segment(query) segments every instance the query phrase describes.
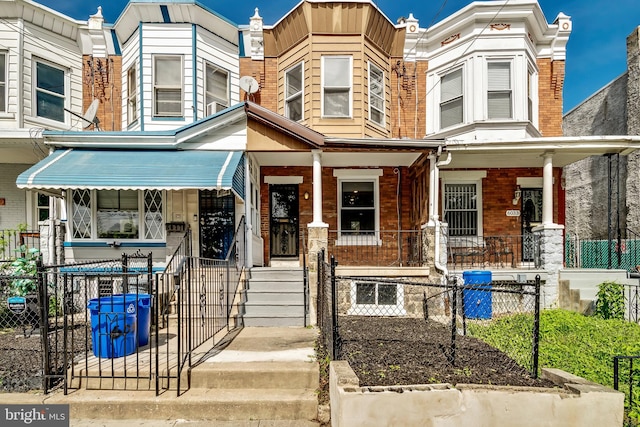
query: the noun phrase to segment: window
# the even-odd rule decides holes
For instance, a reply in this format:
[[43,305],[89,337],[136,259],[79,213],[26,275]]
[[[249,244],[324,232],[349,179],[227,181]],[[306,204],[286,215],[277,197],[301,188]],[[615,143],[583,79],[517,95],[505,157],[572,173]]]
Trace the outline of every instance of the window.
[[380,68],[369,62],[369,119],[376,124],[383,126],[385,125],[385,84],[384,73]]
[[0,52],[0,112],[7,112],[7,103],[6,99],[7,93],[7,81],[6,62],[7,54],[4,52]]
[[488,62],[488,119],[508,119],[513,118],[512,111],[511,71],[511,62]]
[[38,221],[45,221],[49,219],[50,215],[50,210],[49,197],[46,195],[41,193],[37,193],[37,208],[36,206],[37,213],[37,217]]
[[459,69],[445,75],[441,79],[441,91],[440,114],[440,127],[443,128],[463,123],[463,88],[462,69]]
[[295,121],[299,121],[303,119],[303,63],[300,63],[285,73],[285,116],[290,119]]
[[350,56],[324,56],[322,59],[322,100],[323,104],[322,115],[325,117],[351,117],[351,109],[352,59]]
[[478,216],[477,193],[476,184],[457,183],[455,184],[445,184],[444,189],[444,198],[445,222],[448,223],[450,236],[476,236],[478,233]]
[[351,300],[351,306],[347,313],[350,315],[374,315],[397,316],[406,315],[406,311],[404,308],[404,290],[402,285],[370,282],[352,282],[350,294]]
[[127,119],[129,125],[134,122],[138,119],[137,96],[137,92],[136,69],[134,65],[128,69],[127,74]]
[[[163,227],[163,201],[162,192],[158,190],[146,190],[142,191],[128,190],[73,190],[72,197],[72,234],[74,239],[139,239],[158,240],[164,238]],[[140,212],[143,212],[143,219],[142,223]],[[95,205],[95,214],[92,210]]]
[[528,69],[527,78],[527,108],[528,120],[533,123],[533,106],[534,106],[533,102],[535,89],[534,88],[534,83],[535,85],[533,71]]
[[36,108],[36,116],[61,122],[65,122],[65,114],[64,110],[65,104],[65,71],[58,67],[41,62],[36,62],[35,68],[36,74],[35,80],[36,84],[36,92],[35,96]]
[[382,176],[382,170],[376,169],[335,169],[333,173],[338,179],[338,220],[339,236],[337,244],[342,245],[376,245],[380,243],[378,239],[379,223],[379,176]]
[[206,116],[211,115],[223,110],[229,106],[229,85],[228,72],[224,70],[207,63],[206,66],[206,87],[205,92]]
[[182,85],[183,79],[182,74],[183,68],[181,56],[155,56],[154,61],[154,116],[163,117],[183,117],[183,100]]

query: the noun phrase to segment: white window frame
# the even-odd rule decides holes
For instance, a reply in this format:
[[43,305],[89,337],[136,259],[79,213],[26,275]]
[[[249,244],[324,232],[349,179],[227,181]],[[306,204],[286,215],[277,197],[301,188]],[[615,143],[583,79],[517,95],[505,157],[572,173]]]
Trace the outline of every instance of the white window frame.
[[[385,127],[386,120],[386,107],[385,103],[386,87],[385,75],[384,70],[373,63],[369,61],[368,78],[369,112],[369,120],[373,123],[382,127]],[[373,71],[381,75],[381,85],[380,83],[381,94],[374,93],[372,89],[374,80],[372,76]],[[372,110],[374,110],[380,113],[381,121],[379,122],[373,119]],[[381,109],[374,107],[373,99],[379,99],[381,102]]]
[[[48,121],[52,123],[63,124],[67,122],[67,115],[63,108],[68,108],[69,98],[69,89],[70,85],[69,76],[69,71],[64,67],[41,58],[34,58],[32,62],[33,94],[32,115],[40,120]],[[64,94],[62,95],[58,93],[47,90],[47,89],[38,87],[38,64],[41,64],[62,71],[63,75]],[[38,115],[38,94],[40,93],[63,99],[62,121],[52,118]]]
[[[337,177],[337,221],[338,237],[336,241],[336,245],[365,246],[381,246],[382,242],[380,238],[380,208],[379,185],[379,179],[383,174],[382,169],[335,169],[332,176]],[[342,182],[373,182],[374,194],[374,221],[375,227],[373,235],[362,235],[354,236],[347,233],[343,234],[341,229],[342,209]]]
[[[223,68],[215,65],[208,61],[204,61],[204,89],[205,111],[205,116],[216,113],[223,110],[229,106],[230,102],[230,72]],[[225,76],[226,83],[225,98],[221,98],[212,92],[208,91],[208,70],[211,69],[214,73],[218,73]],[[211,109],[214,111],[209,111],[208,106],[215,102],[216,108]]]
[[526,117],[536,128],[538,125],[538,109],[539,105],[538,90],[538,71],[529,61],[527,64],[527,83],[526,81],[527,89],[527,110]]
[[[75,226],[74,221],[75,209],[73,200],[75,191],[83,191],[85,190],[70,190],[71,196],[68,201],[67,208],[70,213],[70,235],[72,241],[80,241],[85,242],[89,241],[108,242],[116,241],[135,242],[161,242],[165,241],[166,237],[165,227],[166,223],[166,207],[167,205],[166,192],[162,190],[155,190],[151,189],[145,190],[132,190],[137,192],[138,210],[138,238],[103,237],[105,238],[98,237],[97,223],[98,201],[98,192],[103,190],[90,190],[90,196],[88,209],[90,210],[91,214],[89,226],[89,237],[73,237],[75,232],[74,228]],[[143,237],[147,234],[146,225],[145,191],[160,191],[162,202],[162,236],[154,239],[150,239]]]
[[[304,119],[304,62],[300,62],[292,67],[285,71],[284,86],[285,100],[285,116],[290,119],[295,120],[291,118],[290,104],[300,98],[300,118],[296,121],[303,121]],[[298,70],[300,70],[300,75],[301,87],[299,91],[291,94],[288,93],[289,85],[288,83],[289,75]]]
[[[153,69],[153,76],[152,80],[153,84],[153,117],[163,118],[184,117],[184,59],[182,55],[153,55],[152,59]],[[180,83],[176,85],[161,85],[156,83],[156,76],[157,60],[162,59],[170,59],[180,58]],[[159,112],[158,107],[157,92],[164,89],[173,90],[180,89],[180,111],[175,113],[165,112]]]
[[[466,109],[465,100],[465,82],[464,67],[460,67],[448,70],[439,76],[439,91],[438,114],[439,129],[445,129],[461,125],[465,123],[465,113]],[[443,100],[443,85],[442,83],[445,78],[453,75],[455,73],[460,73],[461,85],[460,95]],[[460,121],[453,123],[443,124],[442,115],[443,117],[442,110],[443,106],[454,103],[455,102],[459,102],[461,106],[462,110]]]
[[[321,57],[321,110],[323,118],[352,118],[353,114],[353,57],[350,55],[328,55]],[[325,71],[327,68],[327,61],[331,59],[349,59],[349,82],[348,86],[327,86],[325,80]],[[325,89],[340,91],[348,91],[348,115],[331,115],[325,114]]]
[[[512,120],[514,117],[514,65],[513,60],[509,59],[489,59],[486,64],[486,116],[488,120]],[[509,102],[509,111],[508,115],[497,115],[497,113],[492,111],[490,107],[490,99],[492,95],[508,94]],[[508,71],[509,75],[508,79],[498,78],[499,85],[506,81],[508,83],[508,87],[492,87],[492,81],[496,81],[496,79],[491,77],[492,73],[491,69],[492,65],[496,65],[505,66]]]
[[7,51],[0,51],[0,55],[4,60],[4,66],[0,66],[0,114],[8,113],[8,82],[7,84],[8,76],[8,64],[9,56]]
[[451,236],[449,239],[453,246],[462,245],[470,238],[475,241],[475,238],[483,236],[483,194],[482,179],[486,178],[487,174],[486,170],[477,170],[473,171],[440,171],[441,183],[441,195],[442,217],[444,219],[446,214],[445,210],[445,184],[475,184],[476,188],[476,200],[477,226],[476,235],[462,236]]
[[378,285],[395,285],[388,283],[375,283],[376,289],[376,304],[357,304],[357,288],[359,283],[373,284],[370,282],[360,282],[355,280],[350,282],[350,295],[351,305],[347,313],[349,315],[367,315],[390,316],[403,316],[407,314],[404,305],[404,286],[400,284],[395,284],[396,288],[396,305],[383,305],[377,304],[378,296]]
[[134,63],[127,71],[127,121],[128,125],[132,124],[138,120],[138,91],[136,66]]

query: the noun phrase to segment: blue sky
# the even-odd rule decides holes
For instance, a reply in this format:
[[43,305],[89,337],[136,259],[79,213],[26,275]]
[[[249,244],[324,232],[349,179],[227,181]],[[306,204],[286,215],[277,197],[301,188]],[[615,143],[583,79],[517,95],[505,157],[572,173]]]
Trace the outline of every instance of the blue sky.
[[[567,49],[566,74],[564,92],[564,112],[568,111],[592,94],[626,71],[626,38],[640,23],[640,0],[539,0],[548,22],[552,22],[561,11],[572,18],[573,28]],[[399,16],[407,16],[411,11],[420,22],[422,28],[446,18],[471,2],[466,0],[376,0],[376,4],[394,23]],[[243,0],[229,1],[199,0],[203,4],[238,24],[248,24],[249,17],[253,15],[255,7],[259,7],[266,24],[273,24],[285,13],[298,4],[299,0]],[[98,6],[103,5],[103,14],[107,22],[113,23],[127,4],[127,0],[35,0],[75,19],[84,20],[96,12]]]

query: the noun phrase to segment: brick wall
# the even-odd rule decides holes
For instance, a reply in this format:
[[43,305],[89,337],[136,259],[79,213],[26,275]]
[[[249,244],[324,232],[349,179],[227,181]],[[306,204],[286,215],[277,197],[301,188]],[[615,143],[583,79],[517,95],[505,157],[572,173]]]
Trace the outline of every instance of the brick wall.
[[[100,101],[97,116],[100,122],[99,125],[101,130],[108,131],[117,131],[121,130],[122,117],[122,56],[110,56],[106,58],[94,57],[90,55],[83,55],[83,110],[84,112],[95,98]],[[87,125],[86,121],[83,125]]]
[[554,61],[547,59],[538,59],[539,75],[539,129],[544,137],[562,136],[562,123],[563,99],[562,95],[565,73],[565,61],[558,60]]
[[277,89],[277,66],[278,62],[277,58],[266,58],[263,60],[253,60],[250,58],[240,58],[240,76],[250,76],[256,79],[260,86],[260,90],[247,98],[247,93],[240,89],[240,99],[244,101],[247,99],[272,111],[277,112]]
[[391,58],[392,71],[390,75],[391,97],[391,129],[393,138],[422,138],[426,132],[425,122],[426,112],[426,73],[428,66],[428,61],[406,62],[399,58]]

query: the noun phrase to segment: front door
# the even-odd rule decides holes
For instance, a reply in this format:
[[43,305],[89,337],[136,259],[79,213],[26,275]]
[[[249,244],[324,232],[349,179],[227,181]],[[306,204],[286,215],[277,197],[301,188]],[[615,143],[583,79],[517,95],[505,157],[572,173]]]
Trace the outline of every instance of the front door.
[[299,253],[298,224],[299,207],[298,202],[298,184],[285,185],[270,185],[270,254],[271,258],[278,257],[297,257]]
[[200,241],[200,256],[204,258],[221,259],[225,259],[233,241],[234,230],[235,204],[235,199],[233,194],[219,195],[217,191],[201,190],[199,194]]
[[542,189],[538,188],[531,188],[529,189],[522,189],[521,203],[522,203],[521,225],[523,238],[522,243],[522,261],[526,261],[530,262],[535,260],[536,246],[532,229],[542,223]]

